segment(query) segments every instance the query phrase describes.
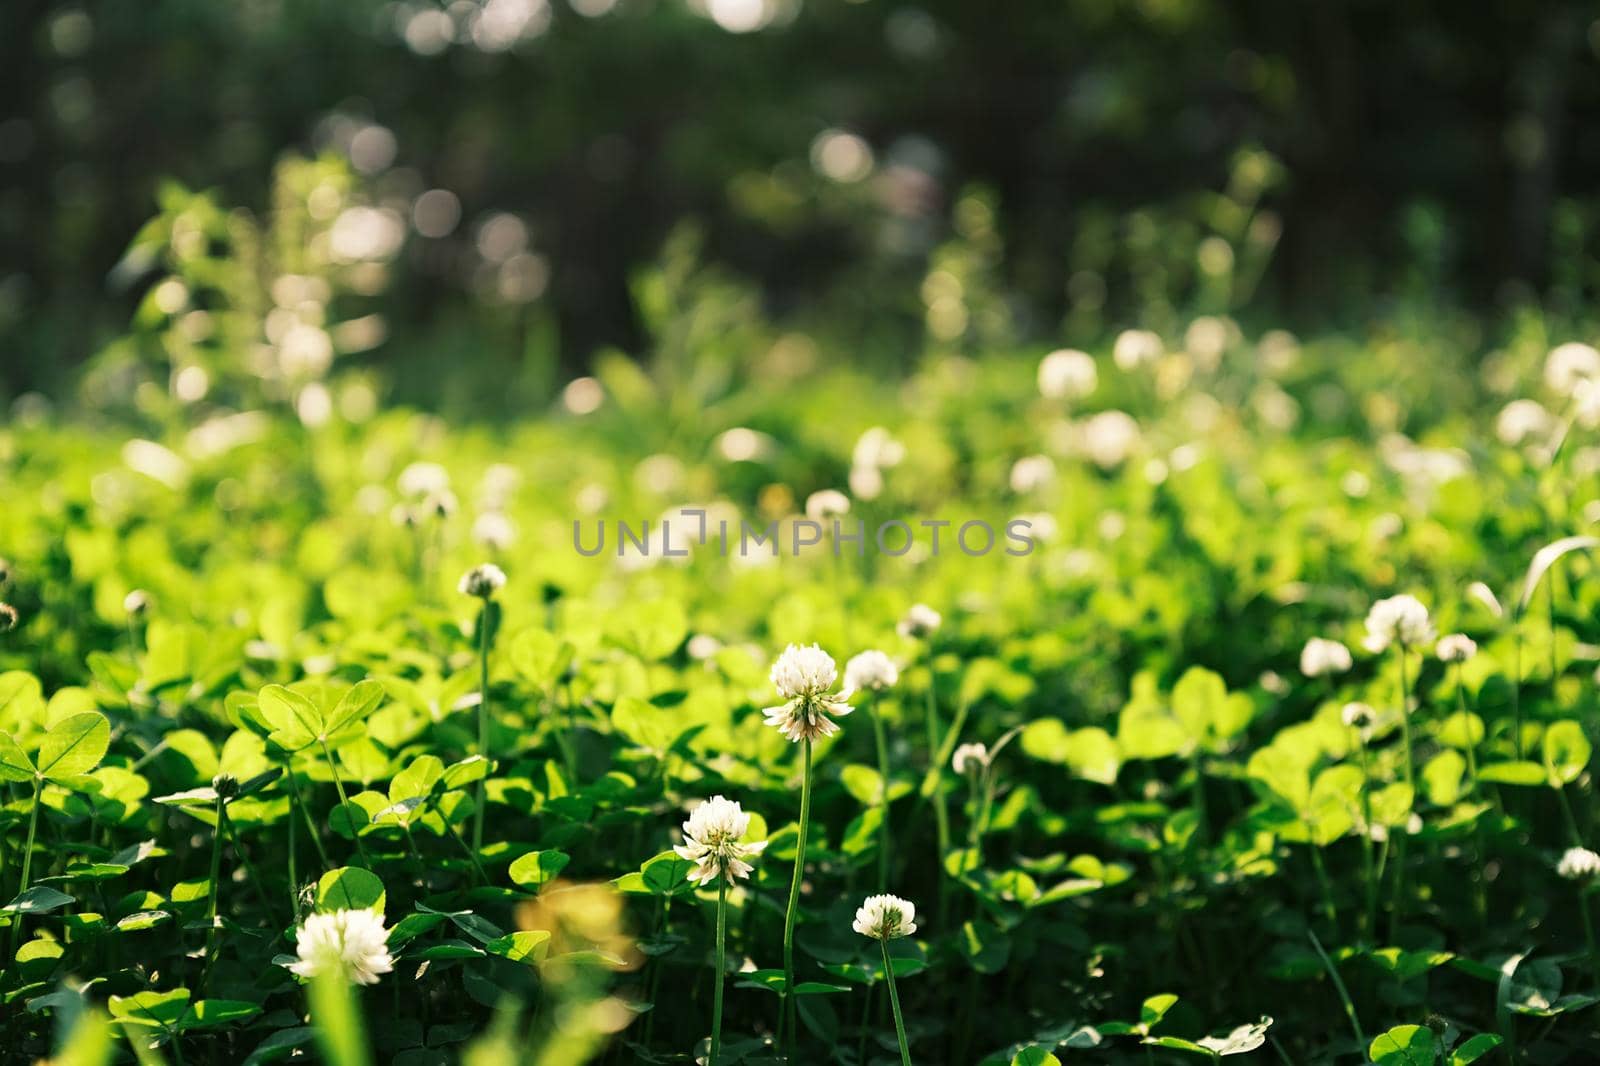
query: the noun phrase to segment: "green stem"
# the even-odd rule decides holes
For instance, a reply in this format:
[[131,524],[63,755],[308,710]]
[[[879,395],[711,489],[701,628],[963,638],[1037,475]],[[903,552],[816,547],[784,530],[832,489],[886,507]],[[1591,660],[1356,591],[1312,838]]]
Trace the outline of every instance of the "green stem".
[[1315,872],[1323,899],[1324,912],[1331,928],[1336,934],[1338,930],[1337,914],[1330,881],[1320,847],[1313,842],[1310,847]]
[[[1401,709],[1405,783],[1411,791],[1411,804],[1408,808],[1408,818],[1415,805],[1414,772],[1410,721],[1411,709],[1405,645],[1397,643],[1402,696]],[[1402,915],[1405,892],[1406,847],[1410,829],[1407,823],[1393,830],[1399,835],[1396,845],[1392,906],[1390,918],[1390,940],[1396,940]]]
[[1359,1047],[1364,1048],[1368,1047],[1368,1041],[1360,1024],[1352,1001],[1345,985],[1336,968],[1313,931],[1308,930],[1308,934],[1318,955],[1323,963],[1339,996]]
[[950,848],[950,830],[947,805],[942,786],[942,777],[945,756],[940,741],[937,704],[937,689],[933,647],[931,641],[927,650],[928,686],[925,718],[930,757],[933,761],[928,773],[933,780],[932,800],[934,808],[937,840],[936,875],[938,886],[938,916],[942,928],[947,910],[946,899],[945,858]]
[[1580,887],[1578,894],[1578,906],[1590,959],[1591,975],[1597,987],[1600,987],[1600,949],[1597,945],[1592,919],[1589,910],[1589,904],[1586,891]]
[[208,923],[205,960],[202,973],[202,986],[206,983],[215,958],[220,871],[223,830],[223,798],[219,795],[216,800],[215,811],[216,822],[213,834],[213,846],[210,865],[209,880]]
[[317,827],[313,821],[309,811],[302,799],[290,760],[285,766],[286,775],[291,791],[291,802],[301,813],[322,865],[324,872],[333,868],[320,837]]
[[[488,749],[489,731],[489,690],[488,645],[490,600],[485,599],[479,618],[480,697],[477,713],[477,751],[486,761],[489,757]],[[473,828],[473,851],[481,851],[486,791],[486,775],[477,781]]]
[[450,836],[468,857],[481,883],[487,884],[489,880],[487,873],[482,866],[477,854],[451,823],[443,811],[439,811],[444,825]]
[[[32,857],[36,836],[42,785],[42,779],[35,776],[28,832],[22,860],[22,866],[18,892],[18,897],[28,890]],[[22,912],[13,914],[10,941],[10,949],[7,962],[15,959],[24,918]]]
[[221,811],[221,823],[224,835],[246,872],[248,878],[264,910],[269,914],[272,908],[265,890],[265,884],[257,872],[243,846],[238,833],[227,814],[225,804]]
[[1557,794],[1565,823],[1569,833],[1573,846],[1581,847],[1583,842],[1570,801],[1563,786],[1555,790]]
[[1512,699],[1513,707],[1515,756],[1518,761],[1523,760],[1522,719],[1520,701],[1520,684],[1522,679],[1521,660],[1522,641],[1520,627],[1520,618],[1513,620],[1514,647],[1513,658],[1513,686]]
[[1472,735],[1471,722],[1467,705],[1462,674],[1462,665],[1458,662],[1455,669],[1455,676],[1459,718],[1463,732],[1463,737],[1470,782],[1475,793],[1477,789],[1477,770],[1475,752],[1475,743]]
[[802,740],[803,771],[800,815],[795,864],[786,912],[783,939],[784,982],[783,1013],[787,1026],[788,1052],[785,1059],[792,1062],[792,1051],[797,1042],[797,1013],[793,992],[794,980],[793,941],[801,884],[803,878],[811,795],[812,759],[812,740],[808,737]]
[[1360,726],[1354,726],[1360,760],[1362,779],[1360,790],[1363,823],[1362,827],[1363,867],[1365,890],[1364,930],[1367,934],[1376,938],[1376,918],[1378,887],[1378,875],[1375,869],[1370,790],[1370,776],[1365,737]]
[[878,889],[880,893],[886,892],[890,854],[889,769],[885,728],[876,701],[870,697],[863,700],[874,731],[874,739],[880,779],[879,807],[881,815],[879,831]]
[[318,739],[334,781],[340,801],[341,807],[346,808],[347,820],[352,828],[352,834],[362,866],[371,870],[371,864],[365,852],[359,833],[359,829],[349,815],[349,802],[333,756],[325,740]]
[[720,1054],[725,973],[726,909],[728,886],[728,873],[724,870],[719,889],[716,922],[715,977],[712,1030],[709,1065],[718,1066]]
[[888,939],[881,939],[880,944],[898,1041],[902,1066],[911,1066],[908,1043],[891,962],[887,947]]

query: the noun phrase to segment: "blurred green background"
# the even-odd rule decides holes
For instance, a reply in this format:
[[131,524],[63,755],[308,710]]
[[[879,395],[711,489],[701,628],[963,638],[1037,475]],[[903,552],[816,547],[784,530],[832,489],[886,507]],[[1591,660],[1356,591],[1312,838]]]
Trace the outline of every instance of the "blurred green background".
[[[540,402],[609,346],[638,354],[672,347],[661,331],[692,303],[703,329],[732,334],[755,320],[773,325],[762,344],[795,330],[820,357],[893,367],[934,344],[1088,343],[1123,325],[1178,331],[1193,315],[1226,313],[1258,327],[1361,328],[1390,309],[1466,308],[1485,319],[1530,305],[1573,322],[1595,290],[1600,129],[1600,11],[1593,3],[1148,0],[859,0],[154,0],[82,3],[7,0],[0,18],[0,394],[61,390],[70,373],[112,344],[163,278],[156,249],[124,255],[148,217],[194,207],[175,190],[213,190],[218,222],[203,250],[253,276],[229,290],[235,304],[292,268],[294,242],[312,239],[290,216],[316,213],[314,179],[280,170],[283,159],[323,159],[348,206],[383,212],[349,220],[359,259],[381,267],[335,285],[317,307],[365,326],[334,337],[342,362],[378,367],[396,399],[440,406]],[[264,250],[239,251],[234,208],[259,221]],[[190,276],[185,306],[215,311],[218,298]],[[168,354],[163,374],[201,358]]]

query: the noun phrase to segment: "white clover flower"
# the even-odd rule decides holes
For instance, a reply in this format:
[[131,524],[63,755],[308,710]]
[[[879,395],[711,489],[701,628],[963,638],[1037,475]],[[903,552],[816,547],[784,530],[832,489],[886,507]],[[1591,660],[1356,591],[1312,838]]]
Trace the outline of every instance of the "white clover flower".
[[897,631],[900,635],[918,639],[929,637],[939,629],[942,622],[942,617],[939,612],[925,604],[920,603],[912,605],[897,625]]
[[857,911],[851,927],[859,934],[874,939],[885,940],[908,936],[916,932],[914,905],[909,901],[893,895],[884,894],[867,897]]
[[19,623],[20,617],[18,611],[10,603],[0,602],[0,632],[8,632],[16,628]]
[[980,742],[960,744],[954,751],[951,764],[955,774],[964,774],[970,770],[975,772],[987,768],[990,758],[987,746]]
[[1557,419],[1542,405],[1534,399],[1520,398],[1510,402],[1500,412],[1496,419],[1495,428],[1497,437],[1503,444],[1513,447],[1523,443],[1531,438],[1536,440],[1548,437],[1556,429]]
[[885,480],[880,469],[876,466],[858,465],[852,467],[847,478],[850,490],[858,499],[869,501],[877,499],[884,490]]
[[487,600],[506,584],[506,575],[497,565],[490,563],[483,563],[465,572],[458,583],[458,592]]
[[382,916],[368,909],[340,910],[310,915],[296,932],[298,960],[288,968],[304,981],[326,973],[339,972],[352,983],[369,985],[377,983],[381,974],[393,971],[393,959],[387,948],[387,934]]
[[1059,525],[1054,515],[1048,512],[1029,512],[1017,515],[1007,524],[1008,528],[1014,523],[1023,523],[1017,536],[1026,538],[1036,545],[1055,540],[1059,534]]
[[1376,713],[1368,704],[1360,702],[1349,702],[1344,705],[1341,712],[1341,720],[1345,726],[1355,728],[1367,728],[1376,720]]
[[1131,415],[1119,410],[1108,410],[1097,413],[1082,425],[1083,448],[1090,460],[1103,469],[1108,470],[1123,464],[1139,443],[1140,433],[1138,423]]
[[1477,653],[1477,644],[1463,633],[1452,633],[1439,638],[1436,648],[1436,654],[1439,661],[1461,663],[1471,659]]
[[123,602],[123,607],[126,614],[133,617],[141,616],[148,611],[152,603],[152,599],[149,593],[141,589],[134,589],[127,593]]
[[1569,342],[1557,346],[1548,353],[1544,368],[1544,380],[1550,389],[1563,396],[1570,395],[1579,381],[1600,379],[1600,352],[1590,345],[1579,342]]
[[1600,426],[1600,380],[1582,380],[1575,385],[1572,395],[1574,403],[1573,416],[1576,423],[1586,429],[1592,430]]
[[1570,880],[1591,880],[1600,875],[1600,855],[1589,849],[1580,847],[1573,847],[1566,850],[1557,864],[1557,872],[1560,877]]
[[1042,396],[1052,399],[1077,399],[1088,395],[1094,391],[1098,383],[1096,364],[1091,356],[1084,352],[1072,349],[1060,349],[1049,353],[1040,362],[1037,373],[1037,385]]
[[398,488],[402,495],[416,499],[432,496],[448,492],[450,488],[450,478],[446,469],[437,463],[427,462],[414,462],[403,469],[397,481]]
[[723,646],[722,642],[714,636],[708,634],[700,633],[690,637],[685,648],[691,658],[700,661],[709,660],[719,652]]
[[1345,672],[1351,669],[1353,662],[1349,649],[1341,642],[1314,636],[1305,644],[1300,657],[1300,669],[1303,675],[1310,678]]
[[845,701],[847,694],[834,694],[829,692],[837,676],[834,660],[817,645],[799,646],[790,644],[773,664],[770,674],[771,682],[787,703],[765,709],[763,713],[768,724],[778,729],[792,742],[830,736],[838,732],[840,727],[831,718],[847,715],[853,710]]
[[487,511],[477,516],[472,529],[472,537],[475,543],[492,551],[507,551],[514,543],[516,536],[515,526],[507,516],[497,511]]
[[1363,644],[1368,651],[1379,654],[1392,644],[1399,643],[1404,649],[1430,643],[1436,635],[1426,607],[1417,599],[1409,595],[1398,595],[1377,601],[1371,608],[1365,622],[1367,634]]
[[1165,353],[1165,346],[1158,334],[1148,330],[1125,330],[1116,337],[1113,348],[1113,359],[1120,370],[1133,371],[1139,367],[1156,361]]
[[745,859],[759,854],[767,845],[767,841],[745,842],[741,840],[748,830],[750,817],[737,802],[716,795],[694,808],[683,825],[684,843],[673,848],[677,856],[696,864],[687,877],[689,881],[702,885],[710,884],[720,876],[729,882],[750,876],[753,868]]
[[852,452],[852,466],[859,468],[891,468],[897,466],[905,458],[905,446],[893,437],[885,427],[875,426],[865,431],[858,440]]
[[867,650],[856,655],[847,662],[844,675],[844,690],[848,693],[859,691],[880,691],[894,686],[898,680],[898,670],[894,663],[884,652],[877,650]]
[[501,511],[515,493],[521,481],[521,473],[516,467],[506,463],[496,463],[487,468],[480,483],[479,494],[480,506],[489,511]]
[[833,489],[825,489],[810,494],[805,503],[805,512],[808,518],[816,520],[837,515],[849,514],[850,508],[850,500],[844,493]]
[[1056,472],[1054,463],[1047,455],[1037,454],[1024,457],[1016,461],[1011,470],[1009,480],[1011,489],[1016,493],[1024,494],[1046,487],[1053,481]]

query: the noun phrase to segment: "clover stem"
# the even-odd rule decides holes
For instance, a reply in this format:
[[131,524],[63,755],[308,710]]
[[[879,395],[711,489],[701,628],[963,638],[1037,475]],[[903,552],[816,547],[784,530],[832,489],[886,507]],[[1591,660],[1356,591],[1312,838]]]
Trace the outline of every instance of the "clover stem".
[[208,922],[206,944],[206,954],[202,972],[202,985],[206,984],[215,956],[222,839],[224,830],[224,800],[219,794],[216,799],[214,812],[216,820],[214,828],[208,887]]
[[900,1053],[902,1066],[911,1066],[908,1043],[891,962],[887,946],[889,941],[885,938],[880,940],[882,955]]
[[243,846],[238,833],[227,814],[226,805],[221,808],[221,822],[226,838],[243,866],[255,892],[264,909],[270,913],[271,907],[261,879]]
[[862,702],[873,728],[880,783],[879,808],[881,815],[879,831],[879,878],[878,889],[880,893],[886,892],[891,845],[889,817],[889,769],[885,729],[876,699],[868,695]]
[[1323,963],[1338,994],[1359,1047],[1368,1047],[1368,1042],[1360,1023],[1353,1003],[1347,989],[1334,964],[1313,931],[1308,929],[1308,934],[1318,955]]
[[[19,897],[28,890],[32,856],[36,835],[43,779],[35,775],[28,832],[23,857],[18,893]],[[23,913],[19,910],[13,917],[11,929],[9,959],[14,959],[17,951],[20,934],[24,919]]]
[[[485,598],[479,620],[480,698],[477,712],[477,752],[483,759],[488,760],[489,720],[489,691],[488,644],[490,601]],[[473,851],[481,850],[486,789],[486,776],[479,778],[476,789],[473,831]]]
[[468,857],[480,882],[487,884],[489,879],[480,862],[477,853],[468,845],[443,811],[439,811],[445,827],[452,838]]
[[1411,709],[1407,665],[1407,649],[1405,643],[1396,643],[1399,666],[1402,697],[1401,709],[1404,779],[1411,795],[1406,824],[1397,827],[1399,835],[1395,850],[1395,871],[1393,883],[1393,898],[1390,919],[1390,939],[1395,941],[1401,917],[1405,892],[1406,844],[1410,832],[1409,815],[1415,804],[1414,774],[1410,717]]
[[709,1062],[711,1066],[718,1066],[720,1054],[725,971],[726,911],[728,887],[728,872],[724,870],[720,882],[716,921],[715,977],[712,1030]]
[[345,809],[346,815],[362,866],[370,870],[371,866],[360,837],[359,829],[349,811],[350,804],[334,759],[325,739],[318,739],[331,772],[340,800],[341,807]]
[[1360,797],[1363,823],[1362,827],[1363,867],[1365,886],[1364,931],[1369,935],[1375,935],[1378,886],[1378,875],[1375,867],[1370,792],[1370,775],[1365,735],[1359,725],[1353,726],[1356,736],[1361,768]]
[[931,641],[927,650],[928,681],[926,709],[926,725],[931,763],[929,773],[933,780],[933,793],[931,797],[934,808],[937,840],[936,873],[938,887],[938,914],[942,927],[947,908],[947,888],[945,880],[945,859],[950,843],[950,831],[947,805],[942,787],[943,752],[939,734],[936,682],[933,647]]
[[286,776],[290,786],[292,804],[298,808],[304,820],[324,870],[332,869],[332,865],[321,841],[315,824],[300,794],[293,770],[291,762],[285,764]]
[[1600,949],[1597,945],[1592,919],[1589,910],[1588,894],[1586,887],[1580,886],[1578,893],[1578,906],[1590,958],[1591,975],[1597,987],[1600,987]]
[[804,871],[807,832],[810,810],[812,765],[812,740],[807,736],[802,742],[802,755],[803,769],[800,813],[795,864],[785,918],[783,942],[784,973],[785,977],[781,1025],[786,1022],[788,1047],[787,1060],[792,1061],[792,1051],[797,1042],[797,1012],[793,993],[794,977],[793,944],[801,883]]
[[1475,744],[1466,699],[1462,674],[1462,665],[1458,662],[1455,668],[1455,676],[1459,718],[1463,731],[1463,744],[1466,750],[1469,778],[1475,791],[1477,787],[1477,770],[1475,752]]
[[1321,851],[1321,847],[1313,841],[1310,846],[1314,869],[1323,899],[1324,913],[1332,929],[1337,933],[1338,927],[1337,915],[1332,891],[1332,887]]
[[1521,658],[1522,642],[1519,618],[1513,617],[1513,634],[1514,638],[1512,692],[1515,758],[1519,761],[1523,759],[1522,720],[1520,701],[1520,685],[1522,678]]

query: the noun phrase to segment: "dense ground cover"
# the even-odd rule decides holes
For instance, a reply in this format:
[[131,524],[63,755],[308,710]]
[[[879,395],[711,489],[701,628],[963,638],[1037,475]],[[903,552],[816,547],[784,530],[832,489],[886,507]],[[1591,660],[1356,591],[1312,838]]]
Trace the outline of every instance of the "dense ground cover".
[[[705,357],[689,313],[656,373],[612,355],[550,410],[510,428],[384,408],[359,375],[240,400],[133,389],[141,411],[112,417],[23,404],[0,434],[0,553],[17,625],[0,636],[1,739],[6,1054],[94,1063],[99,1051],[192,1063],[283,1060],[293,1055],[388,1062],[669,1062],[709,1055],[720,928],[726,947],[720,1062],[897,1062],[884,959],[890,956],[911,1059],[923,1063],[1176,1062],[1239,1055],[1286,1063],[1580,1062],[1596,1054],[1596,969],[1585,846],[1594,846],[1595,596],[1587,528],[1599,509],[1591,388],[1600,357],[1526,322],[1469,375],[1448,331],[1392,325],[1360,341],[1307,344],[1207,317],[1176,338],[1124,333],[1091,355],[931,351],[904,381],[820,368],[796,337],[764,337],[748,365]],[[663,559],[660,520],[693,526],[684,508],[780,531],[779,557],[699,546]],[[681,828],[696,804],[720,794],[751,816],[690,827],[753,866],[749,878],[694,880]],[[852,929],[865,896],[886,891],[915,904],[915,933],[879,942]],[[1024,519],[1036,540],[1024,555],[952,549],[960,525]],[[839,725],[836,734],[793,743],[761,712],[794,699]],[[870,648],[884,651],[847,716],[806,703],[844,690],[846,661]],[[789,644],[820,646],[841,678],[797,673],[772,667]],[[869,536],[790,550],[806,513]],[[914,547],[880,549],[871,531],[896,518],[909,524]],[[616,556],[616,519],[659,539]],[[336,914],[349,967],[316,952]],[[794,916],[792,997],[785,997],[785,924]],[[376,980],[354,994],[316,973]],[[804,806],[806,862],[791,896]]]

